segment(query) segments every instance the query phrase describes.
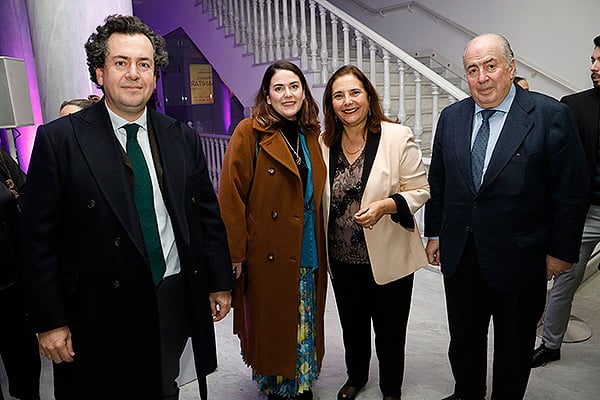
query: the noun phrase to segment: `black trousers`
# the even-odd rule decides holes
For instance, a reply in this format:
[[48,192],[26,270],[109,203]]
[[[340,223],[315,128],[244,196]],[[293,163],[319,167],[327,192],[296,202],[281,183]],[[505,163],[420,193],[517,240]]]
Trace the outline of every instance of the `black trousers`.
[[454,275],[444,280],[450,336],[449,358],[455,381],[455,393],[462,399],[484,399],[487,391],[486,382],[489,322],[493,319],[494,338],[492,400],[518,400],[524,397],[530,373],[530,365],[534,349],[537,324],[543,312],[545,303],[546,285],[542,285],[538,288],[502,293],[491,290],[482,275],[474,242],[472,236],[468,241],[458,269]]
[[158,288],[158,300],[161,346],[161,370],[162,390],[161,399],[166,400],[177,400],[179,396],[179,389],[175,380],[179,374],[179,362],[190,334],[190,328],[187,319],[186,305],[184,295],[183,278],[180,273],[168,277],[162,280]]
[[371,322],[375,335],[375,346],[379,364],[379,386],[384,396],[400,397],[404,373],[404,366],[406,333],[411,301],[414,276],[413,274],[384,285],[378,285],[374,280],[370,264],[363,265],[348,264],[332,261],[331,265],[333,286],[342,330],[345,353],[345,359],[349,384],[358,387],[364,386],[368,382],[371,353]]
[[[39,386],[41,362],[36,335],[26,322],[26,317],[24,308],[23,287],[18,283],[0,291],[0,306],[2,322],[2,328],[0,328],[0,353],[8,378],[9,392],[12,397],[25,400],[34,399],[39,399]],[[0,399],[4,398],[0,389]]]

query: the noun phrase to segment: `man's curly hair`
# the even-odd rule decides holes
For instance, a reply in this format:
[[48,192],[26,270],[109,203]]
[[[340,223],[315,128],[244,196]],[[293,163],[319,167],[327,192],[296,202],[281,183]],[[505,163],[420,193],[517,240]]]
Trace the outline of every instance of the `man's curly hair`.
[[96,69],[104,66],[108,50],[108,39],[114,33],[118,33],[131,35],[136,34],[144,34],[150,41],[154,50],[154,62],[155,76],[158,77],[160,69],[164,68],[168,63],[168,55],[165,46],[165,42],[163,38],[152,30],[140,19],[134,16],[125,16],[116,14],[106,17],[104,25],[101,25],[96,28],[96,32],[91,34],[85,45],[86,55],[88,68],[91,80],[100,88],[96,76]]

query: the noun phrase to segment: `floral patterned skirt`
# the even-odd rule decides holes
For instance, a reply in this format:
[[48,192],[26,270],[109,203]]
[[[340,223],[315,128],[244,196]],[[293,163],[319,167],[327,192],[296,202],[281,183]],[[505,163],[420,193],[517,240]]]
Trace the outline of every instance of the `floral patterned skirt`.
[[274,393],[281,396],[293,398],[303,392],[309,390],[318,377],[318,369],[317,358],[315,348],[315,289],[314,272],[309,268],[300,267],[300,283],[299,298],[297,344],[297,356],[295,372],[295,379],[291,380],[282,376],[267,376],[259,374],[253,369],[253,379],[257,382],[259,391],[269,394]]

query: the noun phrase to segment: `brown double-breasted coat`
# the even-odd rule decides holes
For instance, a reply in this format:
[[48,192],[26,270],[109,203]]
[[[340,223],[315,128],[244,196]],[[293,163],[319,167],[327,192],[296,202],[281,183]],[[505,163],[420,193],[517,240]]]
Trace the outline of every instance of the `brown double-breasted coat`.
[[[221,211],[227,230],[232,262],[244,262],[245,275],[237,281],[234,296],[234,333],[240,337],[244,361],[262,375],[280,375],[293,379],[296,362],[296,355],[301,248],[303,232],[303,191],[301,178],[290,152],[281,134],[275,129],[265,130],[254,119],[245,119],[236,127],[225,154],[219,193]],[[316,350],[319,369],[324,355],[324,332],[323,321],[327,282],[327,274],[322,205],[322,193],[326,177],[326,172],[318,142],[319,131],[304,131],[311,158],[314,193],[316,242],[318,251],[319,267],[315,274],[316,322]],[[259,150],[256,154],[256,134],[260,135]]]

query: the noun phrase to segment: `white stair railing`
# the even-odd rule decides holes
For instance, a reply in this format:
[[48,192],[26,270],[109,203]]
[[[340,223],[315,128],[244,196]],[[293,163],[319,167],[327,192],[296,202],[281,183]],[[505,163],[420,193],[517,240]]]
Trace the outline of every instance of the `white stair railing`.
[[[429,154],[441,108],[468,96],[465,92],[418,60],[326,0],[195,0],[199,5],[223,26],[226,34],[234,37],[237,45],[241,45],[247,53],[253,53],[255,64],[269,63],[281,58],[298,60],[301,67],[306,73],[313,75],[312,81],[317,85],[324,85],[332,72],[338,69],[341,63],[352,64],[365,71],[381,95],[382,105],[385,115],[394,118],[411,127],[426,158]],[[397,74],[390,66],[391,62],[397,64]]]
[[221,174],[223,157],[226,148],[230,138],[230,135],[221,135],[209,133],[199,133],[203,149],[207,159],[207,165],[210,179],[214,189],[217,193]]

